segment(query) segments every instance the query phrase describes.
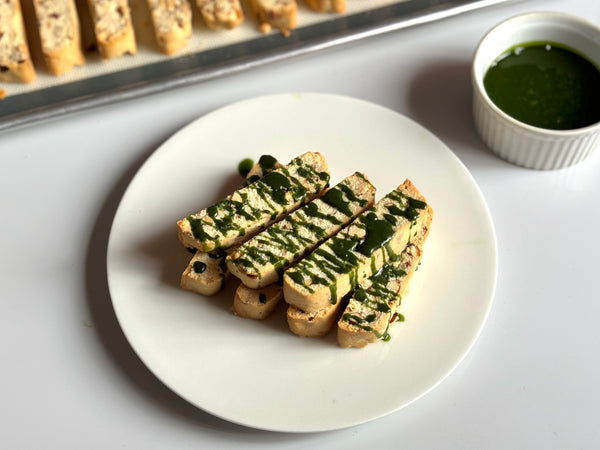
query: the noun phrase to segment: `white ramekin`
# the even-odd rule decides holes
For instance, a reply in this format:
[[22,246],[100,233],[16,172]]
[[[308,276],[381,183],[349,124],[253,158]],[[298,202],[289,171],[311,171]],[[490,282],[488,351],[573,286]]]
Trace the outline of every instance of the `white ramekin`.
[[600,28],[578,17],[552,12],[534,12],[513,17],[496,26],[483,37],[476,50],[472,67],[473,97],[473,114],[476,127],[481,137],[488,147],[504,159],[514,164],[534,169],[557,169],[573,165],[587,158],[600,144],[600,122],[583,128],[568,130],[551,130],[528,125],[513,118],[498,108],[491,100],[484,89],[483,80],[485,73],[496,58],[506,51],[522,43],[545,41],[560,43],[578,52],[600,68]]

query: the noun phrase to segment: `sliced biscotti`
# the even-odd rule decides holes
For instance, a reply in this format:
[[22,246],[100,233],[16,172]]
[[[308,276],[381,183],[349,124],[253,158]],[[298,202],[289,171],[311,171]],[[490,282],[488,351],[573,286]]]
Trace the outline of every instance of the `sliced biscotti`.
[[433,216],[433,209],[429,206],[423,213],[423,224],[420,231],[411,240],[399,257],[386,263],[379,271],[356,288],[338,323],[337,332],[338,345],[345,348],[350,347],[360,348],[369,344],[388,337],[388,328],[397,311],[403,296],[407,294],[410,282],[421,260],[423,252],[423,245],[429,233]]
[[259,30],[264,33],[269,33],[274,28],[279,29],[283,35],[287,36],[297,26],[297,4],[295,0],[249,0],[253,12],[257,19],[259,26]]
[[242,23],[244,19],[243,11],[239,0],[196,0],[197,6],[207,26],[212,29],[231,29],[236,27]]
[[281,221],[274,224],[240,246],[228,256],[226,261],[229,271],[250,288],[258,288],[277,282],[286,268],[293,264],[349,223],[355,217],[373,204],[375,196],[375,188],[363,174],[356,172],[343,180],[324,194],[298,209]]
[[192,16],[191,7],[188,0],[146,0],[151,14],[154,32],[158,46],[162,52],[169,55],[174,53],[186,46],[191,35],[192,25]]
[[306,312],[316,312],[331,304],[335,305],[358,284],[378,271],[386,261],[400,254],[409,241],[412,232],[419,230],[422,225],[422,212],[427,206],[425,199],[410,180],[406,180],[403,184],[380,200],[376,205],[362,213],[350,226],[328,240],[303,260],[286,270],[283,281],[284,295],[286,302]]
[[9,82],[21,82],[28,83],[32,81],[37,77],[31,59],[25,31],[24,23],[21,6],[19,0],[2,0],[0,3],[0,81]]
[[109,59],[127,54],[135,54],[137,51],[137,46],[131,19],[131,15],[129,5],[127,0],[87,0],[94,25],[94,31],[99,52],[104,59]]
[[182,288],[202,295],[209,296],[216,294],[222,289],[229,275],[225,263],[226,251],[219,249],[213,252],[196,252],[181,276],[180,284]]
[[81,47],[81,37],[79,20],[74,0],[33,0],[38,26],[43,56],[48,70],[53,74],[58,75],[68,72],[75,66],[84,64],[85,60]]
[[179,238],[183,245],[205,251],[211,251],[217,248],[226,248],[244,241],[321,193],[328,185],[330,175],[325,158],[319,153],[309,152],[295,158],[288,164],[269,173],[261,179],[236,191],[226,198],[209,207],[178,221]]
[[306,0],[311,8],[312,9],[317,12],[330,12],[341,13],[346,11],[346,0]]
[[234,295],[233,310],[234,314],[246,318],[262,320],[268,317],[275,309],[283,296],[282,286],[274,284],[257,289],[253,289],[249,288],[243,284],[240,284]]

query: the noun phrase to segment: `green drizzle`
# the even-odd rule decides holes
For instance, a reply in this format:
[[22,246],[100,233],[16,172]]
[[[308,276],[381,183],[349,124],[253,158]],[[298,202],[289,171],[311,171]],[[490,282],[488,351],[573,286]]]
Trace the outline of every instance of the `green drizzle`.
[[357,251],[366,256],[371,256],[375,249],[383,247],[386,243],[390,241],[393,236],[395,231],[393,225],[387,218],[381,219],[373,212],[360,217],[360,223],[366,227],[366,235],[363,241],[357,247]]
[[353,214],[349,207],[350,202],[357,203],[361,206],[365,206],[369,201],[358,198],[350,187],[341,183],[327,191],[324,195],[320,197],[322,201],[335,208],[350,218]]
[[[270,188],[270,194],[273,200],[277,203],[281,205],[287,204],[286,194],[290,191],[292,186],[289,178],[280,173],[276,172],[271,172],[264,176],[261,182]],[[303,188],[303,194],[307,191]]]
[[204,272],[206,270],[207,266],[204,262],[200,261],[195,261],[193,264],[193,268],[194,272],[199,274]]
[[277,162],[276,158],[270,155],[262,155],[259,159],[258,163],[263,173],[264,174],[265,174],[275,169]]
[[[410,258],[410,247],[408,247],[399,255],[401,256],[388,262],[376,273],[369,278],[368,286],[358,286],[353,295],[354,300],[361,303],[363,307],[375,312],[367,314],[365,317],[347,313],[343,314],[342,320],[364,330],[372,332],[380,339],[387,341],[391,338],[388,332],[390,324],[396,320],[400,321],[404,321],[404,316],[397,312],[392,313],[392,305],[396,302],[398,307],[402,299],[399,292],[399,285],[390,285],[390,283],[401,283],[401,279],[407,275],[407,272],[400,267],[409,265],[415,263]],[[378,333],[370,324],[374,322],[377,318],[376,312],[388,314],[386,326],[384,333]]]
[[254,165],[254,161],[250,158],[246,158],[241,161],[238,165],[238,171],[242,177],[246,177]]

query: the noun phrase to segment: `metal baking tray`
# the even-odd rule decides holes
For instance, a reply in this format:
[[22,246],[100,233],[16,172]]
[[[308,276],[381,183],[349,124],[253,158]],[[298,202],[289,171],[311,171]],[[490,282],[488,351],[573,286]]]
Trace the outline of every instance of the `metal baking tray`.
[[[348,0],[348,11],[343,14],[299,13],[297,28],[287,37],[275,32],[266,35],[259,33],[247,19],[246,29],[218,32],[207,40],[200,37],[176,57],[166,57],[151,48],[151,39],[137,44],[141,49],[136,56],[128,56],[107,62],[89,56],[85,66],[75,68],[71,73],[61,77],[40,74],[34,83],[15,87],[3,85],[8,95],[0,101],[0,132],[91,108],[208,80],[273,62],[302,55],[373,36],[445,18],[485,7],[517,0],[383,0],[379,2]],[[195,24],[194,34],[199,35],[211,33]]]

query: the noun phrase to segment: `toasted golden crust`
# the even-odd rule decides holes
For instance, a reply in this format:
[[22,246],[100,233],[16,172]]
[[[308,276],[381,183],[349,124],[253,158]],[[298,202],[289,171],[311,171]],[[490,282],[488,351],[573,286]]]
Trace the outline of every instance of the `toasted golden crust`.
[[[355,293],[348,303],[338,323],[337,330],[337,339],[340,346],[346,348],[351,347],[360,348],[386,337],[388,328],[400,305],[401,299],[407,294],[411,280],[421,260],[423,252],[423,245],[429,233],[433,216],[433,209],[429,206],[423,213],[423,223],[421,229],[411,240],[398,259],[387,263],[388,272],[376,275],[367,280]],[[361,293],[362,300],[357,299],[359,293]],[[371,292],[378,292],[376,296]]]
[[356,284],[361,282],[377,272],[390,257],[401,253],[409,240],[411,232],[420,228],[422,219],[415,205],[425,209],[426,201],[409,179],[381,200],[375,206],[365,211],[348,227],[322,245],[309,256],[285,272],[283,285],[285,301],[306,312],[316,312],[336,303],[353,289]]
[[240,284],[234,295],[233,310],[234,314],[246,318],[261,320],[266,319],[275,309],[283,296],[282,287],[275,284],[256,289],[249,288],[243,284]]

